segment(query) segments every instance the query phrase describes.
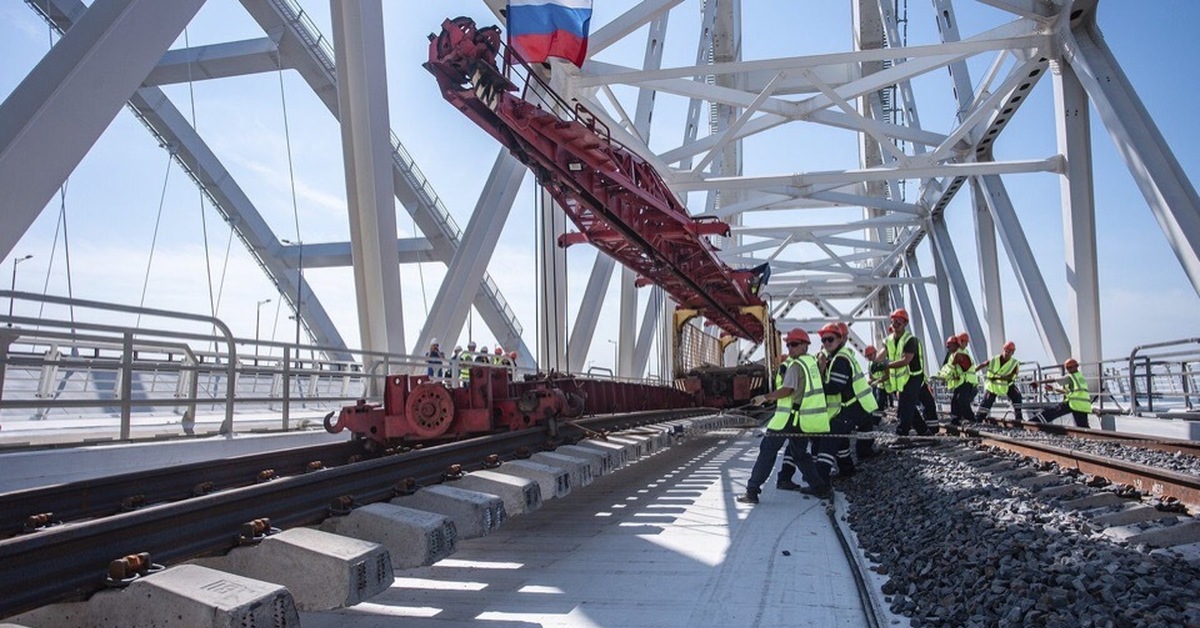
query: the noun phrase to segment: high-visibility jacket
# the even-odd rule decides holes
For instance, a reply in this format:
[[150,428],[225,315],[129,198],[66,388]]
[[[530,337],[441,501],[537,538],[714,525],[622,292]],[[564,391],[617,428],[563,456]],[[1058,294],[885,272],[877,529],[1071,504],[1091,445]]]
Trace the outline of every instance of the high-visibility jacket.
[[1019,365],[1019,361],[1014,358],[1010,358],[1007,362],[1001,363],[1001,356],[997,355],[988,361],[986,387],[987,391],[997,395],[1001,395],[1006,394],[1009,388],[1013,383],[1010,378],[1016,371]]
[[[919,375],[923,376],[924,362],[922,358],[921,345],[919,341],[915,344],[917,348],[913,359],[908,365],[889,369],[885,390],[889,392],[898,392],[902,390],[907,382],[912,376]],[[887,336],[885,346],[889,363],[902,359],[904,346],[914,336],[906,329],[898,341],[893,334]]]
[[1068,375],[1068,381],[1066,385],[1067,392],[1065,398],[1068,405],[1071,410],[1076,412],[1091,413],[1092,407],[1087,382],[1083,374],[1077,371]]
[[459,355],[460,365],[460,378],[464,381],[469,380],[470,376],[470,363],[474,362],[476,357],[475,353],[468,351],[464,351]]
[[965,383],[977,386],[978,384],[978,376],[974,369],[974,361],[969,351],[965,348],[961,348],[954,354],[956,355],[960,354],[965,355],[970,364],[963,371],[959,385]]
[[963,369],[955,363],[954,359],[957,352],[948,354],[944,363],[938,373],[938,376],[944,381],[947,388],[952,390],[958,387],[962,383],[963,373]]
[[815,356],[804,355],[797,358],[789,358],[783,363],[788,369],[794,364],[800,368],[805,384],[804,391],[798,406],[793,403],[793,394],[777,400],[775,413],[767,426],[768,431],[794,431],[797,426],[802,433],[826,433],[830,431],[830,418],[823,391],[821,374]]
[[833,369],[833,361],[839,358],[843,358],[849,363],[851,371],[850,383],[853,396],[847,399],[840,393],[825,396],[831,419],[837,416],[843,408],[849,407],[856,403],[860,404],[865,412],[872,413],[878,409],[878,404],[859,364],[849,346],[844,345],[831,359],[826,372],[825,382],[828,383],[830,375]]

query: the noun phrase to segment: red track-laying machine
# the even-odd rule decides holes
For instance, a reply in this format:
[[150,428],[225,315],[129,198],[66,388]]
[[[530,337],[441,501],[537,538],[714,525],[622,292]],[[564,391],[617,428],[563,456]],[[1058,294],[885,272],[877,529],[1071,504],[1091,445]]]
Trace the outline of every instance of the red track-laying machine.
[[[729,225],[717,219],[693,219],[651,164],[612,138],[606,125],[580,103],[572,106],[557,95],[512,49],[504,49],[504,70],[496,64],[504,47],[499,27],[478,28],[469,17],[445,20],[440,35],[431,35],[427,68],[435,77],[444,98],[496,139],[529,168],[579,230],[560,237],[560,247],[587,242],[638,274],[638,285],[660,285],[677,304],[672,341],[678,350],[684,324],[699,315],[723,331],[721,349],[736,338],[764,343],[767,364],[775,364],[779,339],[758,291],[770,275],[766,264],[747,270],[734,270],[719,259],[707,236],[729,236]],[[468,387],[455,389],[420,377],[389,376],[383,408],[363,403],[343,409],[336,422],[325,421],[330,432],[346,429],[381,442],[452,437],[497,430],[517,429],[550,419],[578,416],[586,406],[589,413],[613,413],[698,405],[718,407],[738,406],[769,386],[769,369],[761,364],[685,371],[677,349],[674,373],[679,390],[609,381],[551,377],[512,383],[505,369],[473,369]],[[534,90],[550,110],[523,99],[510,77],[519,68],[528,79],[524,89]]]

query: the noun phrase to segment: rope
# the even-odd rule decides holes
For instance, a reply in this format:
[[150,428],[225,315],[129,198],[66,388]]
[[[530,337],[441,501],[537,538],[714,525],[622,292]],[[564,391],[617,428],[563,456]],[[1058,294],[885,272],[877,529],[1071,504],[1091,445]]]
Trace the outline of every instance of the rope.
[[[161,223],[161,219],[165,203],[165,197],[168,187],[169,177],[172,167],[172,152],[168,149],[166,163],[167,166],[164,174],[164,178],[160,194],[160,200],[157,211],[150,250],[146,266],[141,293],[139,301],[139,308],[144,306],[150,272],[156,248],[157,239]],[[136,317],[135,327],[140,326],[141,314],[139,313]]]
[[[285,133],[285,140],[292,204],[297,246],[303,247],[298,212],[298,206],[292,149],[290,138],[290,125],[287,107],[282,64],[278,71],[283,120]],[[298,268],[297,275],[297,293],[294,307],[297,325],[302,325],[300,295],[302,288],[302,278],[300,274],[303,268]],[[283,295],[285,299],[288,295]]]
[[[67,268],[66,274],[68,297],[73,297],[73,291],[71,277],[69,247],[67,239],[67,223],[65,199],[69,179],[64,182],[59,191],[60,199],[60,208],[48,264],[42,290],[42,297],[48,293],[48,287],[53,268],[59,235],[63,234],[65,261]],[[38,319],[42,319],[46,303],[42,301],[39,305]],[[69,309],[70,319],[74,325],[74,306],[70,304]],[[35,328],[40,330],[40,324]]]
[[[206,216],[204,210],[204,193],[202,189],[198,189],[199,199],[199,211],[202,227],[202,236],[204,244],[205,265],[210,311],[210,315],[215,318],[217,313],[217,300],[214,295],[214,291],[211,264],[211,260]],[[194,85],[192,71],[192,65],[190,57],[187,66],[191,125],[198,134],[198,128],[196,118],[196,110],[194,94]],[[189,29],[184,28],[185,49],[190,49]]]
[[[423,304],[426,320],[429,318],[429,309],[423,272],[423,262],[418,262],[417,264],[420,281]],[[417,228],[414,217],[412,220],[412,231],[414,235],[417,233]],[[449,342],[450,339],[445,339]]]

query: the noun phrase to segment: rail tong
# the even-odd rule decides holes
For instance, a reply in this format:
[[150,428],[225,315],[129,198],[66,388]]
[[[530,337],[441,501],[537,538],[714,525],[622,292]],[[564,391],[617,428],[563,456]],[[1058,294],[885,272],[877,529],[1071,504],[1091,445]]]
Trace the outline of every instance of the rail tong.
[[[587,242],[639,274],[639,285],[660,285],[683,308],[697,311],[732,336],[759,342],[765,334],[763,321],[751,311],[765,305],[757,292],[770,275],[766,264],[747,270],[735,270],[721,261],[706,236],[729,236],[729,225],[717,219],[692,219],[652,165],[613,139],[604,123],[577,101],[573,107],[554,92],[513,49],[504,47],[499,27],[478,28],[469,17],[444,20],[441,34],[430,35],[429,60],[423,66],[436,77],[444,98],[509,149],[512,154],[534,172],[538,179],[580,231],[561,236],[559,246]],[[526,77],[523,91],[510,79],[517,71]],[[505,62],[503,72],[496,62],[503,49]],[[535,98],[547,106],[532,103]]]

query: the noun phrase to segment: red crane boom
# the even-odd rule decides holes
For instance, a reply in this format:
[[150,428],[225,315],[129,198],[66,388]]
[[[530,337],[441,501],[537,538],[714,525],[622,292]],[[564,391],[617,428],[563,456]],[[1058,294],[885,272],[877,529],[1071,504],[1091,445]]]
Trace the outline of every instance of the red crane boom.
[[510,48],[504,73],[496,64],[503,42],[496,26],[478,29],[471,18],[461,17],[443,22],[441,35],[430,35],[429,61],[423,66],[436,77],[444,98],[504,145],[536,174],[538,182],[549,192],[580,231],[561,236],[559,246],[587,242],[639,274],[639,284],[660,285],[682,308],[695,310],[733,336],[758,342],[763,340],[762,301],[756,293],[770,274],[766,264],[750,270],[733,270],[716,256],[717,250],[704,236],[729,234],[729,225],[718,219],[692,219],[652,165],[610,137],[609,129],[580,103],[572,108],[541,82],[542,95],[567,118],[522,99],[507,73],[519,65],[533,79],[540,80]]

